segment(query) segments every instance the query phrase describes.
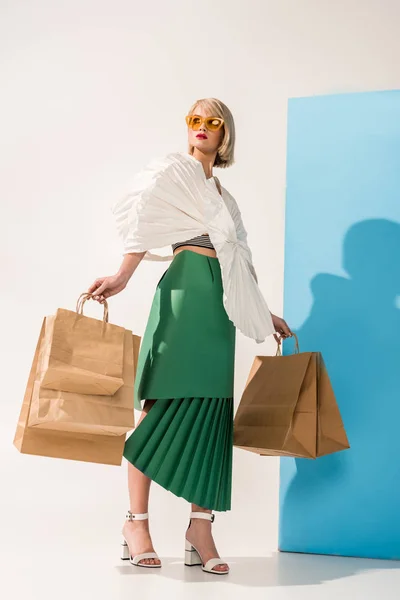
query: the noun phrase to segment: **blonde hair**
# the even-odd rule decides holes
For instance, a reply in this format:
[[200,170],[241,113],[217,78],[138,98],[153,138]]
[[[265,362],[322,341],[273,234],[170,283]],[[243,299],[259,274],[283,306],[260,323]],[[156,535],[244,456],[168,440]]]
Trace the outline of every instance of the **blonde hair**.
[[[194,114],[197,107],[204,108],[212,116],[216,116],[224,119],[224,135],[216,156],[214,163],[215,167],[227,168],[235,162],[234,157],[235,133],[235,128],[233,116],[228,107],[221,101],[215,98],[204,98],[196,101],[190,108],[187,114],[189,115]],[[189,154],[193,154],[194,148],[189,142],[188,149]]]

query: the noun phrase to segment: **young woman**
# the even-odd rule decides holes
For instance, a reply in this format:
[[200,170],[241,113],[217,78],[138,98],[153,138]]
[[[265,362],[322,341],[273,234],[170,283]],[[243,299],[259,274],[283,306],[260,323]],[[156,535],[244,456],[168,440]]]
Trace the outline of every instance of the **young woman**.
[[[213,510],[231,510],[233,437],[233,394],[236,327],[259,343],[272,333],[277,341],[293,334],[284,320],[270,313],[259,289],[246,233],[236,201],[213,174],[213,167],[227,168],[234,163],[235,128],[232,114],[225,104],[214,98],[196,100],[186,116],[188,128],[188,152],[174,153],[153,162],[137,178],[131,193],[115,204],[113,209],[120,234],[124,241],[124,259],[118,272],[112,276],[99,278],[87,289],[99,303],[123,290],[142,259],[151,260],[173,260],[157,285],[140,349],[134,389],[134,407],[143,411],[134,431],[125,443],[124,456],[128,462],[128,480],[130,507],[123,528],[123,557],[142,567],[161,567],[161,562],[154,550],[149,530],[148,509],[150,482],[154,481],[191,503],[190,521],[185,536],[185,565],[202,565],[204,571],[219,574],[228,574],[230,566],[219,557],[212,535]],[[174,253],[167,257],[151,254],[150,249],[163,247],[170,244]]]

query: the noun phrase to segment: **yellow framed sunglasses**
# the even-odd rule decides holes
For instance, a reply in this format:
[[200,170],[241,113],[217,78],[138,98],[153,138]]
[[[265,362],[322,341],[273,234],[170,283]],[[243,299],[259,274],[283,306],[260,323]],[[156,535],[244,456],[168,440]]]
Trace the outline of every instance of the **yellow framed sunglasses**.
[[211,131],[217,131],[221,128],[224,123],[224,119],[217,117],[203,117],[199,115],[187,115],[185,118],[188,127],[194,130],[198,130],[203,123],[205,123],[206,128]]

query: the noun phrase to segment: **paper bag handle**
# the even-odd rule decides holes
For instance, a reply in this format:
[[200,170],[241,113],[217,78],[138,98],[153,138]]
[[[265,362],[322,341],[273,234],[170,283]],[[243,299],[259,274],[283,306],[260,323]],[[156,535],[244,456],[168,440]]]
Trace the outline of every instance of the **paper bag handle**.
[[[297,333],[292,332],[293,335],[295,339],[295,354],[299,354],[300,353],[299,346],[298,338],[296,334]],[[276,353],[276,356],[282,356],[281,348],[281,344],[279,342]]]
[[[88,293],[82,293],[79,297],[77,301],[76,308],[76,312],[79,314],[83,314],[83,306],[85,302],[89,299],[93,298],[94,294]],[[104,300],[104,304],[103,319],[104,322],[108,323],[109,312],[107,300]]]

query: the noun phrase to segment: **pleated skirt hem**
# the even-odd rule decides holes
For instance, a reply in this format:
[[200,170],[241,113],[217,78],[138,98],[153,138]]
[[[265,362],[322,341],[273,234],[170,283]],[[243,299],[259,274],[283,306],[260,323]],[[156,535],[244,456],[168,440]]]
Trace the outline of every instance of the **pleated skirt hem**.
[[126,441],[123,456],[148,477],[175,495],[206,509],[221,511],[231,510],[232,463],[233,453],[233,398],[213,398],[185,397],[179,398],[157,399],[146,415]]

